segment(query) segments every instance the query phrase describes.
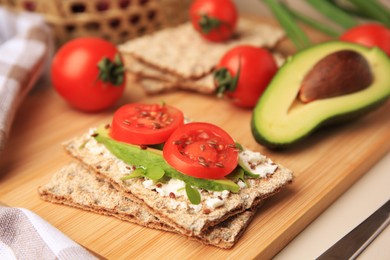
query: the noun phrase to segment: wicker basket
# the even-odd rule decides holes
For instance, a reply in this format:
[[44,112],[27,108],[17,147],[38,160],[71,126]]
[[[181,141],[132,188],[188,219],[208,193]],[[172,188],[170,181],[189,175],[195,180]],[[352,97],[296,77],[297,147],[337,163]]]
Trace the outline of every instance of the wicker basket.
[[66,41],[73,38],[83,36],[97,36],[102,37],[115,43],[121,43],[135,37],[152,32],[156,30],[184,22],[187,18],[187,11],[191,2],[190,0],[0,0],[0,4],[10,7],[17,10],[25,10],[33,12],[41,13],[52,27],[58,43],[61,44]]

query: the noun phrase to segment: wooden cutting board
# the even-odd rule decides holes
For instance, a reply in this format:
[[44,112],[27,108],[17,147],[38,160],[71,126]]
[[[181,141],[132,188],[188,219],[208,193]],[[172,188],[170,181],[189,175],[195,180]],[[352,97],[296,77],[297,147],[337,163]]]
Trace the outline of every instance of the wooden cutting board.
[[[258,257],[263,259],[272,257],[278,252],[384,155],[390,151],[390,102],[378,110],[360,119],[341,126],[329,128],[317,133],[300,145],[283,152],[270,151],[256,143],[251,135],[249,123],[252,111],[235,108],[227,102],[214,97],[185,92],[178,92],[150,97],[146,97],[140,87],[130,83],[119,105],[134,101],[157,102],[164,101],[181,109],[193,120],[215,123],[229,132],[236,140],[249,148],[263,153],[295,172],[295,180],[289,187],[267,201],[258,213],[236,246],[230,250],[224,250],[202,245],[179,235],[144,228],[109,217],[103,216],[64,206],[52,204],[39,199],[37,191],[38,186],[48,182],[54,172],[71,160],[62,149],[61,142],[85,132],[90,128],[110,121],[114,109],[103,113],[93,114],[79,112],[69,107],[52,89],[49,85],[34,89],[20,107],[15,119],[12,133],[4,151],[0,156],[0,201],[10,206],[27,208],[37,213],[72,239],[101,256],[110,259],[157,258],[187,259],[208,258],[235,258],[246,259]],[[278,46],[286,52],[294,51],[291,44],[287,43]],[[314,41],[320,41],[321,37],[311,34]]]

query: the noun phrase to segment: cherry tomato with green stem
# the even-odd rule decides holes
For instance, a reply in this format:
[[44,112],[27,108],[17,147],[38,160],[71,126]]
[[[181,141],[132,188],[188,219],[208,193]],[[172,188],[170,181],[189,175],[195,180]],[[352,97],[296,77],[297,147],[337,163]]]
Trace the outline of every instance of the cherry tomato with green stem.
[[58,50],[53,59],[51,67],[51,79],[54,87],[58,94],[66,100],[71,105],[77,109],[88,112],[95,112],[107,109],[115,104],[123,94],[126,81],[124,67],[118,51],[115,45],[103,39],[95,37],[83,37],[68,41]]
[[277,71],[278,67],[274,58],[270,52],[266,49],[247,45],[242,45],[230,49],[220,60],[214,73],[214,80],[217,90],[217,94],[220,96],[225,96],[235,105],[245,108],[253,108],[273,77]]
[[193,2],[190,8],[190,19],[192,24],[196,31],[198,31],[202,37],[210,41],[217,42],[222,42],[227,40],[231,38],[235,31],[236,26],[238,17],[238,12],[236,7],[234,3],[230,0],[197,0]]

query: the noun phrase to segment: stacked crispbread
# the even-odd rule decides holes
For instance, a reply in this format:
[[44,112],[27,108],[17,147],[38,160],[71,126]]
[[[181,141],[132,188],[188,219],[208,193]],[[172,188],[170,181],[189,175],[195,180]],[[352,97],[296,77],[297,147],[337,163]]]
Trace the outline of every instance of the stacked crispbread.
[[[136,178],[124,181],[120,179],[131,171],[133,165],[128,165],[114,156],[104,145],[99,143],[89,133],[75,138],[64,144],[66,151],[79,161],[66,166],[54,174],[50,182],[40,187],[39,191],[41,198],[45,200],[111,216],[147,227],[178,233],[206,244],[224,248],[231,248],[237,241],[264,200],[276,193],[292,180],[292,172],[278,164],[274,173],[265,178],[247,179],[249,186],[244,185],[238,193],[224,192],[214,192],[201,190],[202,202],[198,205],[192,205],[186,196],[173,196],[169,194],[163,195],[157,192],[155,188],[145,187],[145,178]],[[224,202],[215,207],[206,204],[208,199],[220,199]]]
[[[272,49],[283,38],[284,34],[283,30],[269,25],[241,18],[238,23],[235,37],[227,42],[219,43],[210,42],[202,38],[198,34],[192,27],[190,22],[185,23],[176,27],[167,29],[129,41],[119,46],[120,51],[125,61],[126,69],[133,74],[137,76],[136,78],[145,91],[151,94],[176,89],[184,89],[209,94],[215,92],[212,73],[222,56],[230,49],[239,45],[250,45]],[[280,64],[284,61],[282,57],[279,53],[274,53],[277,63]]]

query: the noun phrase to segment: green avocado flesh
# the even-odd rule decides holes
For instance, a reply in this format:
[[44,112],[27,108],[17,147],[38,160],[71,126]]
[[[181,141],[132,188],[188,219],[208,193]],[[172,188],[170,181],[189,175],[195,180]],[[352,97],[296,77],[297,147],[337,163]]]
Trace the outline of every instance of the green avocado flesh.
[[[286,63],[279,70],[256,105],[252,114],[251,125],[252,134],[257,142],[269,148],[275,149],[288,147],[306,137],[316,129],[329,123],[333,123],[360,116],[384,103],[390,97],[390,59],[383,51],[377,48],[368,48],[355,44],[343,42],[327,42],[304,50],[287,59]],[[318,99],[308,103],[301,103],[297,98],[303,79],[318,61],[331,54],[345,50],[350,50],[359,53],[368,62],[374,81],[364,89],[351,93],[323,99]],[[341,73],[349,73],[346,71]]]
[[237,193],[241,188],[234,182],[228,179],[220,179],[216,180],[195,178],[184,174],[177,171],[168,164],[164,159],[161,151],[152,148],[142,149],[138,146],[117,141],[109,137],[108,132],[104,127],[100,127],[96,133],[98,134],[95,138],[97,142],[101,143],[114,155],[119,159],[128,164],[137,166],[141,166],[147,169],[157,167],[164,170],[166,176],[184,181],[186,183],[199,188],[212,191],[219,191],[228,190]]

